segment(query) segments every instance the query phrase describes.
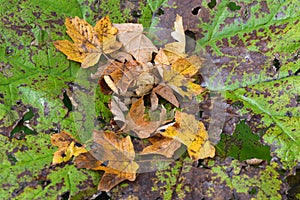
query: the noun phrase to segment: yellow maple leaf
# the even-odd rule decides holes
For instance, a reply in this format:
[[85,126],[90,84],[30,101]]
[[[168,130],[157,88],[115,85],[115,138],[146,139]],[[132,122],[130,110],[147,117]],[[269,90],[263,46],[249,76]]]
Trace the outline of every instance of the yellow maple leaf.
[[66,18],[65,25],[67,29],[67,33],[73,41],[73,43],[68,40],[62,40],[54,42],[55,47],[66,55],[68,59],[76,61],[81,63],[81,68],[87,68],[92,66],[96,64],[99,60],[102,54],[109,54],[121,48],[122,44],[116,40],[117,28],[113,27],[108,17],[106,16],[97,22],[94,28],[84,20],[77,17],[73,18]]
[[183,75],[187,78],[190,78],[196,74],[199,70],[201,65],[198,63],[201,63],[200,59],[196,56],[192,56],[188,58],[180,58],[175,61],[172,65],[172,69],[176,71],[182,75]]
[[168,127],[165,132],[161,132],[161,135],[178,140],[178,141],[187,146],[188,153],[190,157],[194,160],[203,159],[209,157],[215,157],[215,149],[210,143],[208,139],[208,135],[202,122],[196,120],[194,115],[193,115],[178,111],[176,111],[175,118],[176,123],[172,126]]
[[74,156],[78,156],[79,154],[87,152],[87,150],[78,142],[68,133],[64,131],[60,132],[51,136],[51,142],[54,146],[58,146],[59,147],[57,151],[55,152],[53,157],[52,164],[58,164],[63,162],[67,162],[69,160]]
[[191,99],[197,95],[203,92],[204,90],[206,90],[199,85],[192,82],[195,80],[186,78],[186,77],[177,71],[172,69],[171,67],[164,67],[163,70],[163,79],[165,83],[166,84],[172,89],[179,94],[184,97]]
[[93,137],[94,141],[93,148],[89,152],[80,155],[75,159],[75,163],[78,168],[85,168],[95,170],[99,170],[106,171],[102,177],[98,186],[98,190],[104,191],[108,191],[115,186],[121,182],[127,180],[134,181],[136,177],[136,172],[139,168],[138,164],[134,161],[135,157],[135,153],[133,145],[130,136],[123,138],[118,136],[112,132],[105,132],[93,131]]

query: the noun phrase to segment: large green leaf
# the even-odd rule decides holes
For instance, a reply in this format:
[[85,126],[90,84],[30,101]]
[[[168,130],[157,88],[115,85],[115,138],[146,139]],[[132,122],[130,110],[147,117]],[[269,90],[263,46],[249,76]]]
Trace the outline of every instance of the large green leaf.
[[280,158],[285,168],[294,168],[300,161],[299,149],[300,145],[300,109],[299,102],[300,86],[299,88],[300,80],[300,76],[292,76],[294,77],[283,78],[278,80],[257,84],[250,87],[242,88],[232,91],[227,91],[227,98],[228,98],[234,101],[238,101],[243,103],[243,107],[240,111],[243,115],[249,112],[256,116],[252,117],[253,124],[258,128],[269,128],[263,137],[264,141],[268,144],[273,147],[272,149],[276,155]]
[[131,182],[120,187],[116,188],[111,191],[112,199],[128,198],[147,199],[164,199],[168,200],[175,199],[275,199],[285,199],[286,197],[283,192],[286,188],[280,179],[282,178],[277,171],[277,164],[273,162],[270,165],[250,166],[236,160],[232,160],[220,161],[218,160],[201,163],[198,168],[189,158],[184,160],[174,161],[167,169],[159,170],[154,173],[150,173],[140,174],[135,182]]
[[123,12],[119,9],[123,6],[119,1],[106,1],[100,6],[94,1],[81,1],[69,0],[57,1],[51,0],[42,2],[37,0],[23,1],[13,0],[9,2],[1,1],[0,14],[0,132],[2,150],[1,157],[1,186],[0,199],[54,199],[65,193],[65,197],[71,196],[75,199],[83,199],[95,192],[98,179],[98,175],[94,172],[76,169],[74,165],[67,165],[50,166],[54,150],[51,146],[49,134],[56,131],[65,130],[69,132],[77,138],[84,141],[88,139],[95,124],[108,122],[110,115],[106,103],[109,98],[95,91],[97,80],[90,80],[91,73],[96,71],[96,67],[92,69],[83,71],[78,63],[67,60],[65,55],[56,50],[52,42],[56,40],[67,39],[64,23],[66,17],[72,17],[77,16],[85,19],[93,25],[99,19],[112,11],[111,17],[114,22],[123,22],[129,18],[128,9]]
[[91,196],[96,190],[96,185],[99,180],[96,172],[77,169],[74,165],[65,164],[65,166],[61,165],[51,166],[53,154],[56,149],[49,144],[50,136],[45,134],[40,134],[37,136],[26,136],[26,140],[18,140],[14,139],[10,140],[7,137],[0,135],[0,145],[6,151],[2,151],[0,155],[1,162],[0,167],[1,186],[0,195],[0,199],[46,199],[54,199],[58,196],[68,193],[71,196],[80,195]]

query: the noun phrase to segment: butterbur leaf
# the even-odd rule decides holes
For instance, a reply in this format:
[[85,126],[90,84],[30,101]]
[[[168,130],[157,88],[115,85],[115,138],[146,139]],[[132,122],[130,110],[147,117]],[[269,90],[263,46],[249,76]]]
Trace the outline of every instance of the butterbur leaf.
[[140,24],[124,23],[126,24],[114,24],[114,28],[115,26],[118,30],[118,32],[117,36],[119,41],[123,44],[124,48],[125,51],[133,55],[138,62],[145,63],[151,61],[152,55],[153,52],[157,52],[158,51],[149,38],[146,37],[143,33],[143,26]]
[[87,150],[77,141],[68,133],[64,131],[60,132],[51,136],[51,141],[52,145],[57,146],[59,147],[57,151],[54,154],[52,164],[58,164],[63,162],[67,162],[69,160],[74,156],[78,156],[79,154],[87,152]]
[[98,21],[94,28],[84,20],[77,17],[73,18],[66,18],[65,24],[67,29],[67,33],[73,41],[73,43],[67,40],[55,41],[54,43],[55,47],[66,55],[67,55],[68,59],[80,62],[82,67],[85,68],[90,67],[96,64],[99,60],[102,54],[108,54],[113,52],[121,48],[122,44],[117,41],[116,38],[117,28],[113,27],[108,17],[105,17]]
[[194,160],[203,159],[209,157],[214,157],[215,153],[215,149],[210,143],[208,139],[208,135],[202,122],[196,120],[194,115],[193,115],[178,111],[176,111],[175,118],[176,123],[172,126],[169,127],[163,132],[160,134],[166,137],[175,139],[187,146],[189,156]]
[[116,185],[125,180],[135,181],[136,176],[136,172],[139,166],[134,160],[135,158],[135,154],[132,142],[130,136],[123,138],[116,135],[112,132],[105,132],[93,131],[93,138],[94,142],[91,149],[88,153],[82,154],[75,158],[75,162],[76,166],[80,168],[85,168],[95,170],[99,170],[106,171],[102,177],[98,186],[98,189],[102,191],[108,191]]
[[174,139],[156,136],[152,137],[147,139],[153,144],[144,148],[140,155],[151,154],[159,154],[167,157],[168,158],[172,158],[172,155],[173,157],[175,151],[180,148],[181,144],[180,142]]
[[154,133],[157,129],[158,128],[165,123],[166,119],[166,110],[162,105],[159,115],[157,119],[149,119],[149,115],[145,115],[145,109],[143,97],[142,97],[133,103],[131,107],[129,112],[126,117],[126,125],[123,132],[127,132],[132,131],[137,134],[138,138],[146,138],[150,137],[152,133]]

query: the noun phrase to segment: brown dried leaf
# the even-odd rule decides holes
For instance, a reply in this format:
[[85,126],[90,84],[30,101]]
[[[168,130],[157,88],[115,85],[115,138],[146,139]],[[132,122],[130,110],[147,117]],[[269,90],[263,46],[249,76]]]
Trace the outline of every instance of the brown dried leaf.
[[119,40],[123,45],[126,52],[130,53],[134,56],[136,60],[144,64],[150,61],[151,61],[152,56],[152,52],[156,52],[158,51],[149,38],[144,35],[143,32],[143,26],[140,24],[127,23],[123,24],[114,24],[114,28],[115,26],[118,30],[118,32],[117,36]]
[[130,136],[123,138],[116,135],[112,132],[105,132],[93,131],[93,135],[94,143],[92,146],[93,147],[88,153],[82,154],[76,158],[75,163],[78,168],[85,168],[95,170],[99,170],[106,171],[102,177],[98,186],[98,190],[104,191],[108,191],[115,186],[121,182],[127,180],[134,181],[136,177],[136,172],[139,166],[134,160],[135,158],[135,154],[132,142]]
[[174,106],[179,107],[179,103],[176,97],[173,92],[173,91],[170,87],[162,85],[159,85],[153,89],[153,93],[154,92],[162,97],[174,105]]
[[126,117],[126,125],[124,129],[125,133],[126,132],[132,131],[136,133],[139,138],[148,138],[153,133],[163,124],[165,123],[166,119],[166,110],[162,105],[161,110],[159,115],[159,119],[148,119],[149,116],[144,114],[145,113],[145,109],[143,97],[139,99],[134,103],[132,105],[129,112]]
[[168,158],[172,158],[172,157],[176,150],[180,148],[181,144],[180,142],[174,139],[156,136],[152,137],[147,139],[153,144],[149,146],[143,149],[143,150],[141,153],[141,155],[150,154],[159,154],[167,157]]

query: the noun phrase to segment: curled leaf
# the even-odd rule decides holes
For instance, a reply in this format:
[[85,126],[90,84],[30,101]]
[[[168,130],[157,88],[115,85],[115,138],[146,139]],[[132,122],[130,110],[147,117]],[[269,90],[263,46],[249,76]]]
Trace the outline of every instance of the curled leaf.
[[185,53],[185,47],[186,43],[184,30],[183,26],[182,17],[177,14],[176,19],[176,20],[174,23],[174,27],[175,31],[172,32],[171,35],[177,42],[170,43],[165,45],[164,51],[167,56],[170,63],[176,62],[175,61],[179,58],[183,58],[186,56]]

